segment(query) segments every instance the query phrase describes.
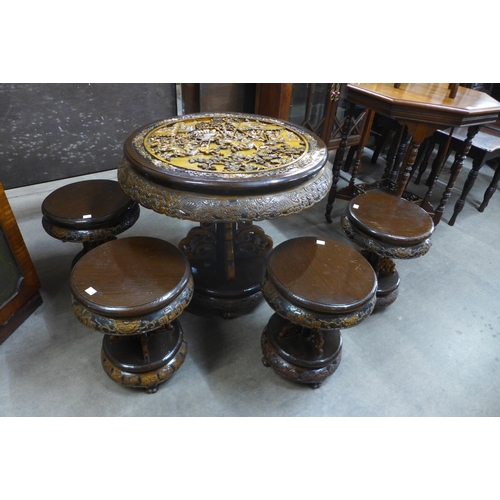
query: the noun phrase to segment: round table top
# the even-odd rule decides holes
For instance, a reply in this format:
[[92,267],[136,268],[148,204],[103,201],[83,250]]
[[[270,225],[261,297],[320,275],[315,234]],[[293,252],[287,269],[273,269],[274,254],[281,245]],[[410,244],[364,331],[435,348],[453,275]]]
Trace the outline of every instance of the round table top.
[[321,139],[304,128],[275,118],[239,113],[199,113],[165,119],[140,128],[132,133],[127,139],[124,146],[124,156],[133,168],[153,182],[184,191],[212,194],[249,194],[281,191],[300,184],[316,175],[327,162],[328,150]]
[[75,228],[94,228],[108,224],[122,215],[135,203],[121,188],[118,181],[102,179],[93,179],[73,183],[61,187],[55,190],[44,199],[41,209],[44,216],[55,224]]
[[358,310],[376,294],[377,280],[372,266],[358,251],[342,243],[328,239],[323,240],[315,237],[299,237],[282,242],[272,251],[268,260],[267,271],[269,279],[286,299],[310,310],[329,313],[344,313]]
[[119,317],[127,317],[145,315],[159,310],[167,305],[181,293],[189,280],[191,273],[187,258],[177,247],[165,241],[149,237],[131,237],[110,241],[95,248],[80,259],[72,270],[70,283],[73,296],[87,308],[104,316]]
[[350,221],[363,232],[376,238],[381,241],[400,246],[413,245],[420,243],[430,237],[434,230],[434,224],[429,214],[422,208],[414,203],[391,194],[375,191],[354,197],[350,202],[347,209],[347,215]]

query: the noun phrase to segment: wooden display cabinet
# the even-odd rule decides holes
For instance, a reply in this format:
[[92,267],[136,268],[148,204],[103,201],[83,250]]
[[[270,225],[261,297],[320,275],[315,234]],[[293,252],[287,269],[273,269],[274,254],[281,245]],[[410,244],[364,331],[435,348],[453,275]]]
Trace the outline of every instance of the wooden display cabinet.
[[41,284],[8,201],[3,187],[0,182],[0,345],[43,303],[39,290]]
[[[321,137],[329,150],[338,150],[342,137],[342,132],[347,106],[347,102],[345,98],[346,84],[324,83],[258,83],[256,91],[255,113],[285,120],[305,127]],[[358,106],[355,110],[350,129],[348,133],[346,147],[358,145],[361,135],[361,130],[365,114],[365,109]]]

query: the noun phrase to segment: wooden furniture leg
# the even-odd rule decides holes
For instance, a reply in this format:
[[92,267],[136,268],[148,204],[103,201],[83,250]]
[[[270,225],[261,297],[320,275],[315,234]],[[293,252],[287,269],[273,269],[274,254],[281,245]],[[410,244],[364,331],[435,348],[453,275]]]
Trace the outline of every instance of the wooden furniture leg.
[[347,109],[342,130],[341,141],[335,156],[334,163],[332,168],[333,176],[332,184],[328,196],[325,217],[328,223],[332,223],[331,214],[337,191],[337,186],[344,156],[347,145],[347,142],[355,107],[355,104],[350,104]]
[[414,130],[408,129],[408,133],[412,135],[412,140],[410,148],[407,152],[403,163],[398,181],[396,196],[402,197],[404,191],[409,180],[420,145],[427,136],[428,132],[428,128],[427,124],[422,124],[420,123],[414,126]]
[[497,187],[498,183],[500,179],[500,160],[499,160],[492,180],[485,192],[483,201],[478,210],[479,212],[483,212],[487,206],[489,202]]
[[[421,207],[427,210],[427,207],[430,207],[430,201],[433,189],[438,179],[443,166],[447,159],[449,154],[449,149],[451,142],[453,131],[454,129],[452,128],[447,139],[446,143],[441,143],[439,147],[437,155],[433,163],[432,169],[428,179],[427,179],[426,183],[429,187],[427,192],[421,203]],[[418,180],[420,180],[424,170],[420,168]]]
[[448,224],[451,226],[453,226],[459,214],[462,210],[464,206],[466,198],[468,194],[472,188],[478,175],[480,169],[483,164],[483,159],[477,159],[473,161],[472,167],[469,173],[465,183],[461,194],[454,207],[454,212]]
[[353,194],[355,182],[359,171],[364,150],[369,138],[375,114],[374,110],[367,110],[363,125],[360,141],[354,160],[351,176],[349,183],[349,193]]
[[445,207],[451,195],[455,183],[462,168],[464,161],[470,150],[474,136],[476,135],[480,127],[478,126],[472,126],[468,128],[467,137],[464,143],[462,150],[456,159],[452,167],[452,172],[449,181],[441,199],[440,204],[436,210],[433,220],[436,226],[439,222],[444,212]]

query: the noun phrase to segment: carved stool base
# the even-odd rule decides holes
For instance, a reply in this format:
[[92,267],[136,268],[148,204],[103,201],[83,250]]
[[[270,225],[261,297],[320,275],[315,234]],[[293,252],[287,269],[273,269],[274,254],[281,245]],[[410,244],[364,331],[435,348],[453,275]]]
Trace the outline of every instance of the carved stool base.
[[111,379],[120,384],[128,387],[146,389],[148,393],[155,393],[159,385],[172,377],[182,364],[187,354],[187,344],[183,337],[183,333],[179,322],[173,321],[171,330],[165,329],[149,333],[147,337],[149,359],[144,359],[140,335],[115,337],[108,335],[104,336],[101,353],[101,362],[104,370]]
[[294,324],[275,313],[270,319],[261,337],[261,344],[263,356],[262,362],[265,366],[273,368],[276,373],[289,380],[309,385],[314,389],[319,388],[324,380],[336,371],[341,361],[342,339],[340,330],[326,330],[321,332],[324,343],[322,347],[322,352],[319,352],[311,335],[314,331]]
[[[400,277],[393,260],[386,257],[383,259],[373,252],[362,251],[361,252],[372,266],[376,274],[378,283],[377,288],[375,309],[379,309],[390,305],[395,302],[398,296],[400,283]],[[388,267],[391,269],[384,269],[384,267]]]

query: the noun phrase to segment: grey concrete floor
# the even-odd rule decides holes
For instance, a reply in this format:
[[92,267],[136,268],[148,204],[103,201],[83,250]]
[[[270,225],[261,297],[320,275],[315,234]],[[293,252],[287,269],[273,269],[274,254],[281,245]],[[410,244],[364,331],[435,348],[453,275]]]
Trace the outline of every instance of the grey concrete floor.
[[[402,279],[398,300],[386,309],[373,315],[357,326],[343,331],[343,358],[338,370],[317,390],[285,380],[261,363],[260,336],[273,311],[264,301],[250,314],[227,321],[212,312],[202,314],[186,311],[180,318],[189,346],[188,356],[179,371],[153,395],[116,384],[103,371],[100,364],[101,334],[87,328],[76,319],[70,306],[69,277],[71,260],[80,249],[78,244],[62,243],[48,236],[42,228],[40,207],[44,198],[58,186],[82,179],[70,179],[6,191],[7,195],[42,283],[43,304],[0,347],[0,416],[64,416],[273,417],[310,416],[385,417],[500,416],[500,262],[498,249],[500,245],[500,195],[496,193],[483,215],[476,210],[492,175],[492,168],[484,166],[454,227],[447,225],[458,191],[454,191],[444,215],[433,236],[433,246],[426,256],[413,260],[397,261],[397,267]],[[335,201],[332,225],[325,222],[325,200],[297,215],[258,223],[273,239],[275,244],[300,235],[337,239],[354,247],[341,232],[339,220],[347,202],[340,200]],[[155,236],[177,244],[195,224],[189,221],[175,220],[143,208],[135,226],[121,236]],[[377,169],[364,160],[361,179],[376,178]],[[116,179],[116,170],[86,177]],[[441,197],[443,186],[441,182],[434,191],[433,204]],[[471,165],[468,161],[457,185],[459,190]],[[418,194],[425,192],[425,186],[415,186],[411,181],[409,188]]]

